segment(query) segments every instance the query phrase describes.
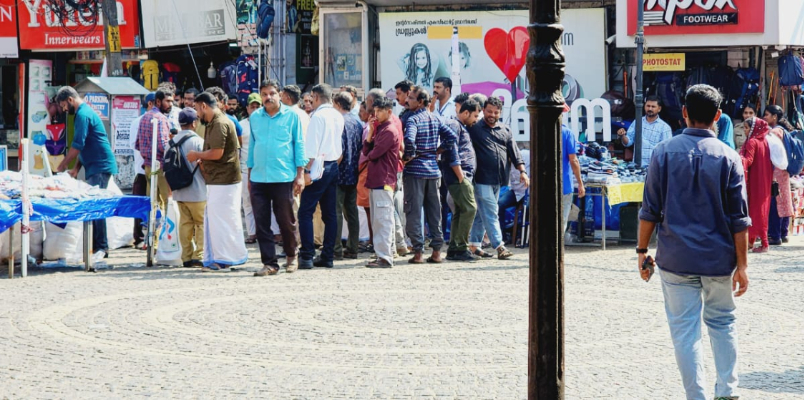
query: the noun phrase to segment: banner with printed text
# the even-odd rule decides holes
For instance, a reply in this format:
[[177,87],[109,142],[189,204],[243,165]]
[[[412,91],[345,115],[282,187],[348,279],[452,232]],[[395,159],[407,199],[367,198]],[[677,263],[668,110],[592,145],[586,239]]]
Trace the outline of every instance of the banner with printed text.
[[[67,13],[61,19],[47,6],[48,0],[17,0],[17,7],[19,14],[20,48],[31,50],[100,50],[105,48],[105,41],[102,11],[99,17],[88,18],[80,12],[67,8]],[[122,47],[126,49],[139,48],[141,43],[140,36],[137,0],[117,0],[117,6],[118,22]]]
[[18,31],[17,24],[17,16],[15,8],[13,5],[0,4],[0,58],[15,58],[19,57],[19,54],[17,42]]
[[136,133],[130,131],[132,121],[139,117],[141,103],[138,97],[132,96],[115,96],[112,100],[111,127],[113,140],[112,144],[118,167],[118,174],[115,176],[116,182],[121,189],[127,189],[132,187],[136,172],[134,154],[134,149],[131,135]]
[[209,0],[173,0],[168,2],[164,0],[141,0],[144,39],[146,47],[154,47],[234,40],[237,39],[236,10],[234,1]]

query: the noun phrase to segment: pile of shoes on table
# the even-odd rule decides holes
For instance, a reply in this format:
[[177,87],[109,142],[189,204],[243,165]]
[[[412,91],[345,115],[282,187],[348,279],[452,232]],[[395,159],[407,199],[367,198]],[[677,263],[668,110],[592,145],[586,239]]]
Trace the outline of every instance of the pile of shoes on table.
[[[29,198],[64,199],[107,198],[116,196],[113,192],[95,186],[91,186],[84,182],[79,181],[73,178],[66,173],[62,173],[54,176],[45,178],[37,175],[29,175],[29,184],[28,188]],[[0,200],[17,199],[21,197],[22,189],[22,173],[11,171],[0,171]]]

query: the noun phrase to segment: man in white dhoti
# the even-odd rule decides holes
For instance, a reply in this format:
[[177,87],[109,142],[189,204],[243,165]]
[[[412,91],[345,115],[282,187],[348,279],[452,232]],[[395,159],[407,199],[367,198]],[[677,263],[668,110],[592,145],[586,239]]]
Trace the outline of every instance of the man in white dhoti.
[[195,108],[201,121],[206,123],[203,152],[190,152],[186,155],[189,162],[200,161],[201,167],[208,189],[207,207],[204,216],[204,249],[203,272],[214,272],[226,270],[230,266],[243,264],[249,259],[243,238],[242,224],[240,219],[241,195],[241,178],[239,154],[239,144],[234,124],[218,109],[216,97],[205,91],[195,98]]

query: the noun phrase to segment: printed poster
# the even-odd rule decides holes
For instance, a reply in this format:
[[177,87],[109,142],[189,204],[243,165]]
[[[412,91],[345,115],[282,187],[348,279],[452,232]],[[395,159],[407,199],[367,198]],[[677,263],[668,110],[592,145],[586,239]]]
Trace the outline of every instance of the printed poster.
[[113,150],[118,166],[118,174],[115,176],[116,182],[121,189],[128,189],[132,187],[134,179],[136,175],[134,161],[134,150],[131,140],[131,134],[130,129],[132,121],[139,117],[141,104],[139,98],[135,96],[115,96],[112,101],[112,112],[111,127],[113,135]]
[[104,93],[86,93],[84,98],[84,102],[97,113],[102,120],[109,120],[109,96]]

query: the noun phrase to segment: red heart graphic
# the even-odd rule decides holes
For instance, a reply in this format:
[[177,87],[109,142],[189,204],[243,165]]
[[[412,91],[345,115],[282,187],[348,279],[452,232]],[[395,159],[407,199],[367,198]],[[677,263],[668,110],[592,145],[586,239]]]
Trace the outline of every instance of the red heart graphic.
[[485,35],[484,42],[486,52],[511,83],[513,82],[519,74],[526,61],[526,55],[530,40],[528,33],[525,27],[513,27],[508,33],[499,28],[490,29]]

